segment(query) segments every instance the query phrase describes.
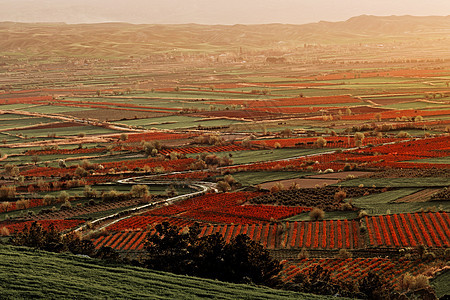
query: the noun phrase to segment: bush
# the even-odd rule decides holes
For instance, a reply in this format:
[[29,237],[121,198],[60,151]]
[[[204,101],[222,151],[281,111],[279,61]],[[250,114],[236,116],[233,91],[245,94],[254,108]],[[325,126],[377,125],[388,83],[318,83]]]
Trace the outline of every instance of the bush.
[[130,191],[131,196],[134,197],[143,197],[149,194],[149,190],[147,185],[133,185]]
[[57,203],[56,198],[56,197],[52,195],[48,195],[48,194],[43,197],[43,205],[45,206],[52,205]]
[[14,186],[6,186],[4,185],[0,187],[0,200],[10,200],[15,198],[16,194],[16,187]]
[[336,192],[334,196],[334,199],[339,202],[345,201],[343,200],[345,199],[347,195],[345,191],[341,190],[337,192]]
[[229,183],[225,181],[219,181],[217,184],[217,189],[221,192],[226,192],[231,191],[231,187]]
[[337,257],[338,258],[345,259],[350,258],[352,257],[352,253],[345,249],[340,249],[338,254]]
[[315,221],[323,219],[325,215],[325,212],[321,209],[316,207],[312,209],[309,214],[310,219]]
[[58,202],[65,202],[69,200],[70,196],[66,191],[61,191],[58,197]]
[[109,190],[111,191],[103,192],[101,196],[103,202],[109,202],[120,201],[125,200],[129,198],[129,195],[127,195],[124,193],[119,192],[115,190]]

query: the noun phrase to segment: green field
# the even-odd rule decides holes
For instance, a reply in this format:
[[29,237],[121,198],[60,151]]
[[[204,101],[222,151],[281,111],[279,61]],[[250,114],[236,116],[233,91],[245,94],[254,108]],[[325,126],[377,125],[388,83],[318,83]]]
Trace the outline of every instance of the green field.
[[[268,161],[275,160],[285,159],[294,157],[307,155],[325,152],[332,151],[332,149],[309,149],[287,148],[281,149],[259,150],[240,151],[221,152],[216,155],[221,156],[228,156],[230,153],[232,156],[233,164],[243,164]],[[197,157],[199,154],[189,154],[188,157]]]
[[394,213],[401,213],[416,212],[429,209],[446,211],[450,210],[450,203],[447,201],[419,202],[398,203],[392,202],[402,197],[410,195],[422,189],[420,188],[402,188],[382,193],[370,195],[352,199],[352,204],[357,207],[367,211],[371,215],[378,215]]
[[[357,218],[359,212],[355,211],[333,211],[331,212],[325,212],[325,216],[324,216],[323,220],[349,220]],[[305,212],[288,218],[283,220],[286,221],[310,221],[311,219],[309,215],[309,212]]]
[[303,177],[312,174],[310,173],[295,172],[285,171],[262,171],[260,172],[243,172],[232,174],[235,179],[244,186],[251,186],[266,182],[274,181],[279,180],[290,179]]
[[129,266],[108,264],[99,260],[67,254],[57,254],[21,247],[16,247],[0,245],[0,286],[2,299],[124,299],[259,299],[327,299],[327,297],[276,290],[248,285],[226,283],[212,280],[176,275]]
[[434,177],[426,177],[424,178],[364,178],[360,178],[341,182],[336,185],[343,186],[349,186],[356,187],[362,185],[366,187],[370,187],[374,185],[377,187],[402,187],[406,188],[433,187],[445,187],[449,185],[449,181],[448,178]]
[[447,268],[447,270],[443,270],[437,277],[432,279],[430,282],[431,284],[435,289],[437,297],[442,297],[446,295],[450,295],[450,283],[449,285],[450,279],[450,272]]

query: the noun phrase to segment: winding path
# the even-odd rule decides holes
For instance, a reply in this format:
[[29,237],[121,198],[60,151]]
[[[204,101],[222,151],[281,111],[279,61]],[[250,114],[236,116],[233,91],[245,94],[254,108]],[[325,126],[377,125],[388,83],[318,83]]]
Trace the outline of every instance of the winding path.
[[[168,205],[180,201],[204,194],[209,191],[217,192],[216,183],[206,182],[200,181],[192,183],[189,183],[185,181],[152,181],[150,177],[155,177],[155,175],[150,175],[146,176],[132,177],[117,181],[117,183],[131,185],[141,184],[148,185],[166,185],[170,184],[179,185],[187,185],[196,191],[190,193],[168,198],[163,200],[142,205],[134,208],[128,209],[91,221],[90,223],[94,225],[98,223],[108,222],[95,230],[98,231],[120,221],[128,218],[132,216],[132,214],[145,209],[159,205]],[[83,225],[74,230],[74,232],[80,231],[87,227],[85,223]],[[173,173],[162,174],[163,175],[169,175]],[[161,176],[161,173],[157,175]],[[146,179],[150,179],[147,182]],[[112,220],[109,223],[108,220]]]

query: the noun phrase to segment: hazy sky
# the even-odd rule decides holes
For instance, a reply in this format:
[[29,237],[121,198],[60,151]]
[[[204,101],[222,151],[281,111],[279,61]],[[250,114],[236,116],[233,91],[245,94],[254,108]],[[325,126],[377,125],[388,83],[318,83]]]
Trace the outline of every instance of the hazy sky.
[[282,23],[301,24],[320,21],[339,21],[363,14],[384,16],[389,15],[450,15],[450,0],[0,0],[0,21],[33,22],[55,22],[78,23],[105,22],[114,21],[136,23],[189,23],[212,24],[247,24],[270,23]]

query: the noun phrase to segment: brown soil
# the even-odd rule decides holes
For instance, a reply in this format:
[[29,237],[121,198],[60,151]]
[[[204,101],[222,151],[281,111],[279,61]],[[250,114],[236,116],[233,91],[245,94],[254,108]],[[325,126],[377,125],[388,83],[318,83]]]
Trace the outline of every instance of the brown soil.
[[278,183],[280,183],[285,187],[283,188],[287,188],[294,184],[298,184],[300,188],[313,188],[317,186],[317,185],[321,187],[325,185],[329,185],[338,183],[339,181],[340,180],[326,179],[305,179],[300,178],[296,179],[291,179],[285,180],[275,181],[264,183],[260,185],[263,189],[268,189],[269,191],[272,187]]
[[338,172],[334,173],[320,174],[308,176],[308,178],[327,179],[344,179],[348,176],[351,175],[357,177],[365,176],[373,174],[374,172],[353,171],[348,171],[350,172]]
[[400,198],[395,201],[397,203],[419,202],[426,202],[430,199],[431,195],[432,195],[440,190],[439,188],[432,188],[428,189],[424,189],[422,190],[407,196]]

